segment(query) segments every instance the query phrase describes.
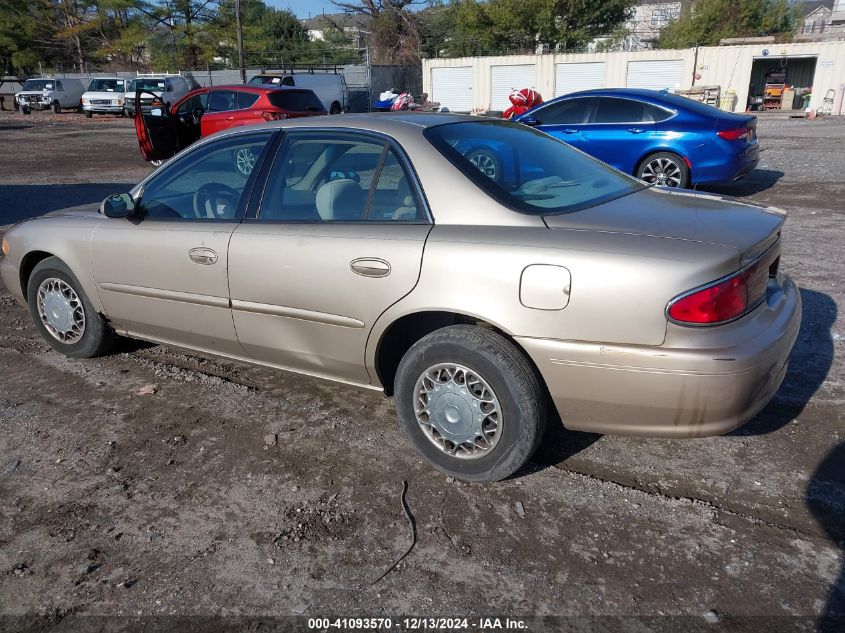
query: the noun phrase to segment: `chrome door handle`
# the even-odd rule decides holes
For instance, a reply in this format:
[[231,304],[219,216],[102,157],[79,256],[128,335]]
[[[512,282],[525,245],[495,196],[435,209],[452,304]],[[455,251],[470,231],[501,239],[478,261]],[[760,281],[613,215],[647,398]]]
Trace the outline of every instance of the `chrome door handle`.
[[218,254],[210,248],[198,247],[190,250],[188,253],[189,258],[194,262],[198,264],[208,265],[215,264],[218,259]]
[[630,128],[627,130],[629,133],[636,134],[641,134],[645,132],[645,130],[641,128]]
[[359,258],[354,260],[350,264],[351,270],[358,275],[377,278],[384,277],[390,274],[391,268],[389,263],[384,260],[376,258]]
[[578,129],[569,128],[565,128],[561,130],[564,134],[573,134],[578,133]]

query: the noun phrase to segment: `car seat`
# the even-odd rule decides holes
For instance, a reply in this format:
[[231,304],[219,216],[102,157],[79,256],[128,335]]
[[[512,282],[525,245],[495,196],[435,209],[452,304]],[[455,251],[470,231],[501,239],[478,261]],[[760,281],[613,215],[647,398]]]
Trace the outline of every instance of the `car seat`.
[[366,194],[357,183],[350,179],[340,179],[325,183],[316,192],[316,206],[318,214],[323,221],[354,221],[363,219]]

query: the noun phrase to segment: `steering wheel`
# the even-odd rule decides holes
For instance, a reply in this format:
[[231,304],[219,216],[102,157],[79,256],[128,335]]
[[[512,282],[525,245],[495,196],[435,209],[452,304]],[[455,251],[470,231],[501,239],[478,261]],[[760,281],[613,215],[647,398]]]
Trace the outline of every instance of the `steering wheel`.
[[[208,183],[199,187],[193,197],[193,210],[196,218],[217,219],[233,217],[236,205],[241,194],[231,187],[220,183]],[[219,205],[223,205],[223,211],[218,211]]]
[[191,111],[190,116],[192,123],[196,126],[200,126],[200,120],[204,112],[202,108],[195,108]]

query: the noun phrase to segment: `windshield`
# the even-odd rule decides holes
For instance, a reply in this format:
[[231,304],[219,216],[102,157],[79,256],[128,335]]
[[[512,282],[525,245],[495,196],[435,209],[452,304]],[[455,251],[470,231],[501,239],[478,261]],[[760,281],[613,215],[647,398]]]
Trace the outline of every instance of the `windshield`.
[[135,92],[139,90],[145,90],[157,92],[163,91],[165,87],[165,79],[146,78],[148,79],[137,79],[133,80],[130,86],[129,92]]
[[122,79],[104,79],[93,79],[88,86],[88,91],[97,92],[125,92],[125,81]]
[[55,83],[53,80],[31,79],[25,81],[21,90],[28,91],[55,90]]
[[487,193],[505,205],[519,211],[542,215],[576,211],[636,192],[645,187],[643,183],[624,174],[546,134],[518,123],[502,121],[470,121],[434,126],[426,129],[424,135],[442,154]]

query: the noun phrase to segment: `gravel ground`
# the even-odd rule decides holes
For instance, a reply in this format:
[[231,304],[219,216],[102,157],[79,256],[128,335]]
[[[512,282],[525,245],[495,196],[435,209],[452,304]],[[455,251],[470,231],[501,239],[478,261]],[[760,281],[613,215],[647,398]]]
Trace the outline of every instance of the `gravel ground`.
[[[78,630],[85,624],[108,622],[105,631],[158,622],[174,629],[176,620],[131,620],[148,616],[423,615],[452,616],[569,616],[566,620],[530,621],[529,630],[767,630],[843,631],[845,611],[845,483],[843,317],[845,120],[761,120],[758,133],[765,151],[759,169],[746,179],[719,191],[787,208],[782,266],[801,286],[804,320],[786,381],[772,403],[750,423],[729,436],[685,441],[598,436],[555,429],[529,467],[511,480],[485,486],[449,481],[421,462],[401,436],[389,401],[378,394],[155,346],[127,342],[113,356],[89,361],[69,360],[50,351],[30,325],[28,314],[0,287],[0,612],[0,628],[27,630],[37,625],[23,616],[41,615],[38,630]],[[139,157],[131,121],[70,115],[0,113],[0,225],[123,190],[150,170]],[[407,501],[415,521],[416,546],[394,570],[377,580],[413,540],[400,500],[403,480],[408,482]],[[152,383],[155,394],[138,393]]]

